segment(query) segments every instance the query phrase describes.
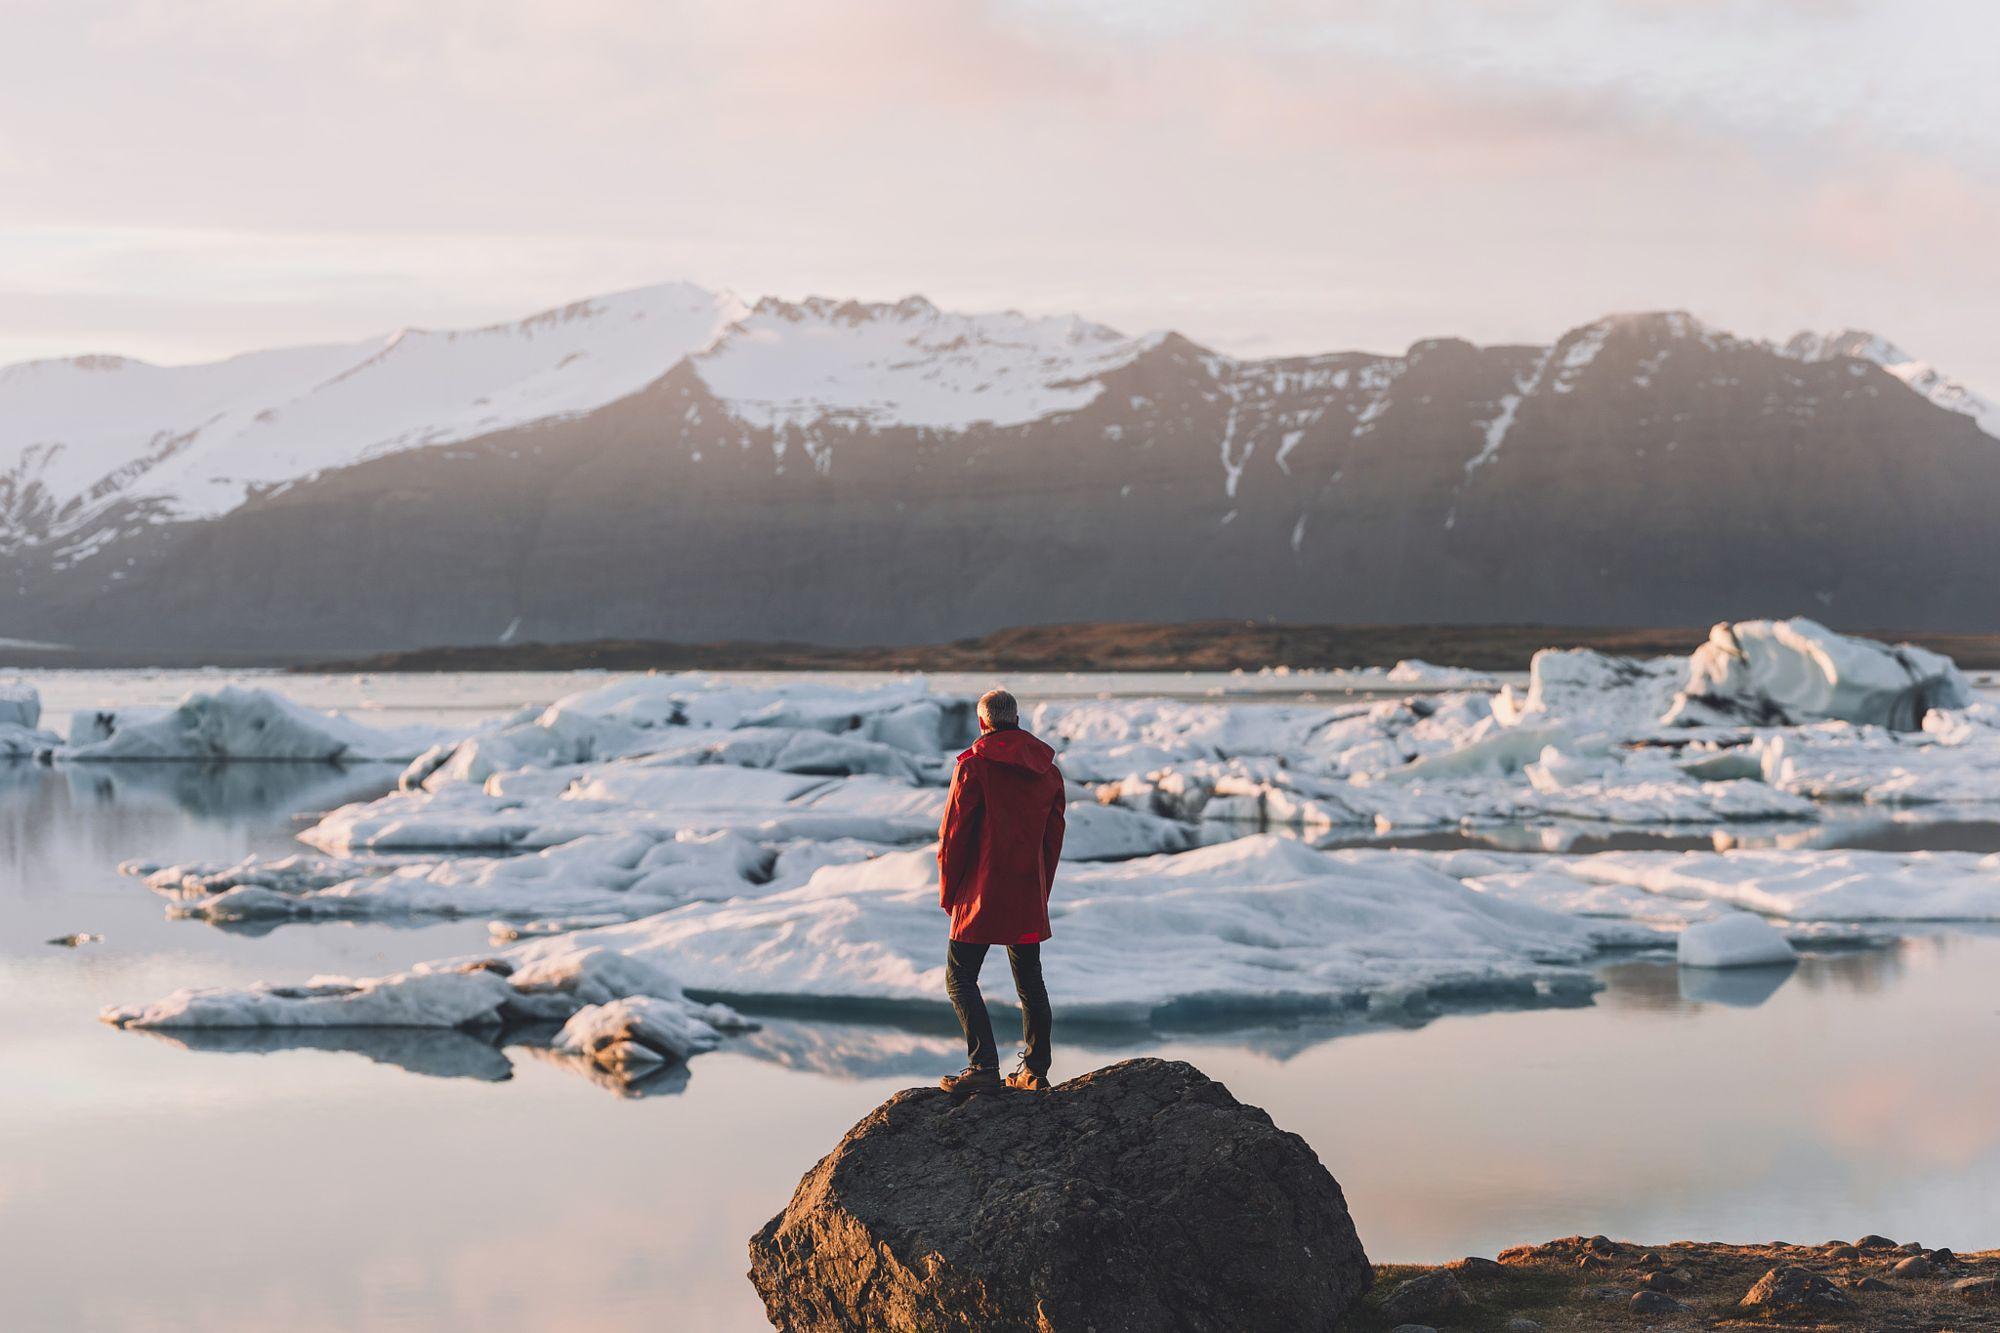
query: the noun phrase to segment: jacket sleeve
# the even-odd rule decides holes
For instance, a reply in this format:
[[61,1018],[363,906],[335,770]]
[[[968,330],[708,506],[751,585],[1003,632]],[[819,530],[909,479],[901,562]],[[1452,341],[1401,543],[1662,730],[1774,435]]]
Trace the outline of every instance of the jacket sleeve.
[[1043,838],[1044,901],[1052,894],[1053,884],[1066,833],[1066,788],[1058,772],[1056,792],[1049,813]]
[[977,848],[978,825],[982,813],[983,795],[981,786],[972,773],[970,760],[959,762],[955,769],[939,833],[938,856],[940,871],[940,907],[948,911],[952,906]]

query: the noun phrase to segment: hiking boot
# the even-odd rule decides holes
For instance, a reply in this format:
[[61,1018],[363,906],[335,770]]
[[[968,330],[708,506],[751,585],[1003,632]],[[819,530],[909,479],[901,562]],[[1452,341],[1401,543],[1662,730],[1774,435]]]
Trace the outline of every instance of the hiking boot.
[[997,1068],[989,1067],[969,1066],[958,1074],[942,1077],[939,1087],[956,1096],[963,1096],[990,1091],[997,1091],[1003,1086]]
[[1051,1086],[1046,1076],[1037,1073],[1021,1065],[1006,1077],[1005,1082],[1008,1087],[1024,1091],[1047,1091]]

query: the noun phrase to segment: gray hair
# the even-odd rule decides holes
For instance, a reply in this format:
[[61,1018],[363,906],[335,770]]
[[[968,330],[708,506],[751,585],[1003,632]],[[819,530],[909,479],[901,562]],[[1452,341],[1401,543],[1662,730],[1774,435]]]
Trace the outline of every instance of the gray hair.
[[1015,696],[1005,689],[994,689],[982,695],[978,701],[978,715],[993,728],[1019,726],[1019,707]]

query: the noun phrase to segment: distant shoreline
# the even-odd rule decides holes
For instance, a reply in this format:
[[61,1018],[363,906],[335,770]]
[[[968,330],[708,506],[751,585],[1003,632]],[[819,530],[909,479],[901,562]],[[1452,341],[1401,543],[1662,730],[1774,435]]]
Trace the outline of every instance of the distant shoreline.
[[[1176,624],[1084,623],[1017,628],[944,644],[856,647],[736,641],[690,644],[650,640],[605,640],[577,643],[437,647],[296,665],[293,670],[340,672],[559,670],[978,671],[1224,671],[1283,666],[1299,669],[1385,668],[1407,658],[1480,671],[1525,671],[1535,651],[1545,647],[1585,647],[1620,656],[1685,655],[1707,637],[1707,628],[1568,627],[1539,625],[1451,626],[1429,625],[1289,625],[1235,620]],[[1967,669],[2000,669],[2000,635],[1874,633],[1868,637],[1911,642],[1946,653]]]
[[[1257,670],[1277,666],[1311,670],[1386,667],[1406,659],[1480,671],[1523,671],[1540,648],[1589,648],[1619,656],[1685,655],[1707,637],[1707,627],[1653,628],[1533,625],[1314,625],[1218,620],[1172,624],[1092,622],[1014,628],[947,643],[892,646],[835,646],[796,642],[727,641],[695,643],[640,639],[429,647],[349,656],[134,654],[71,647],[17,651],[0,660],[0,670],[25,671],[70,668],[283,669],[299,673],[381,673],[603,670],[906,671],[949,672],[1035,671],[1136,672]],[[1930,633],[1857,631],[1882,641],[1914,643],[1950,655],[1966,670],[2000,670],[2000,634]]]

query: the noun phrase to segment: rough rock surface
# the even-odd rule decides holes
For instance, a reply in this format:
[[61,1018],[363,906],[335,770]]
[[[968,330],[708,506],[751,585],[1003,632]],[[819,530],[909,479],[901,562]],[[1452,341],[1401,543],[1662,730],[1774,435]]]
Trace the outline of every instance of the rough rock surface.
[[1381,1303],[1380,1312],[1384,1317],[1407,1320],[1413,1318],[1446,1315],[1468,1308],[1472,1303],[1464,1289],[1450,1272],[1439,1270],[1401,1282]]
[[788,1207],[750,1241],[751,1276],[775,1328],[795,1333],[841,1330],[1037,1330],[1041,1333],[1166,1333],[1172,1331],[1335,1330],[1374,1280],[1337,1183],[1306,1144],[1187,1063],[1139,1058],[1095,1071],[1040,1094],[1004,1092],[958,1100],[931,1088],[901,1092],[867,1116],[803,1178]]
[[1802,1310],[1840,1312],[1851,1308],[1854,1302],[1827,1277],[1800,1266],[1787,1265],[1771,1269],[1753,1285],[1740,1302],[1742,1307],[1792,1312]]

